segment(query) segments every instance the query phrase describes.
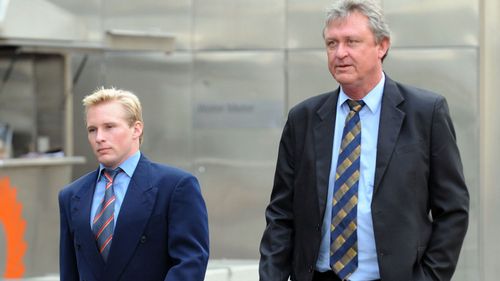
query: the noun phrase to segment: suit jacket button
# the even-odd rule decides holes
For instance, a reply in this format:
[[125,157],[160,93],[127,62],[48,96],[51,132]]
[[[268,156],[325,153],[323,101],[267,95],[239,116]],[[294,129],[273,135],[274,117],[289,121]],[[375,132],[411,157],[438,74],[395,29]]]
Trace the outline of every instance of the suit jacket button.
[[317,231],[321,231],[321,226],[322,225],[318,224],[317,223],[316,228]]
[[143,244],[145,243],[147,239],[146,235],[142,235],[144,236],[141,236],[140,243]]
[[315,270],[313,270],[313,266],[309,266],[308,271],[310,273],[311,273]]

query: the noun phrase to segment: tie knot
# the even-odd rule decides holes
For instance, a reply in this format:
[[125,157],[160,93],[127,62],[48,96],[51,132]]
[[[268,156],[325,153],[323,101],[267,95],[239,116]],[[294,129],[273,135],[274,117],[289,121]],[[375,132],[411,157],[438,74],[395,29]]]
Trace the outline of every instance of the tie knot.
[[348,105],[351,111],[358,112],[360,111],[365,104],[364,101],[360,100],[358,101],[352,100],[348,99],[350,100],[347,100]]
[[103,169],[103,174],[108,182],[113,182],[117,174],[121,172],[121,168],[119,167],[115,169],[111,169],[107,168]]

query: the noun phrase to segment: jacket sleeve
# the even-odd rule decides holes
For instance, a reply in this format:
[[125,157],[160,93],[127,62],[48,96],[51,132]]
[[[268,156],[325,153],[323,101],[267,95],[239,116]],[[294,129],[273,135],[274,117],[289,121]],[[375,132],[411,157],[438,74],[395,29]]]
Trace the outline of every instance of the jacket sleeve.
[[173,262],[173,265],[168,272],[165,281],[183,281],[187,280],[198,281],[203,281],[206,271],[209,254],[209,242],[208,217],[205,203],[203,199],[199,184],[195,177],[188,176],[181,179],[175,188],[171,201],[168,213],[169,222],[168,227],[168,252]]
[[79,281],[79,275],[77,265],[75,250],[73,240],[73,234],[70,228],[69,219],[68,215],[69,207],[68,207],[70,198],[67,195],[63,189],[59,194],[60,222],[60,253],[59,257],[60,271],[60,280],[65,281]]
[[422,269],[428,280],[450,280],[457,264],[459,255],[468,225],[469,196],[462,171],[462,166],[453,125],[449,115],[448,107],[445,98],[436,100],[432,122],[430,154],[429,200],[433,227],[432,233],[422,258]]
[[284,127],[280,143],[276,168],[273,188],[270,201],[265,213],[266,221],[266,227],[260,245],[260,254],[259,271],[260,281],[287,281],[291,273],[292,264],[293,242],[294,231],[293,226],[293,204],[294,194],[293,190],[294,178],[294,144],[290,117]]

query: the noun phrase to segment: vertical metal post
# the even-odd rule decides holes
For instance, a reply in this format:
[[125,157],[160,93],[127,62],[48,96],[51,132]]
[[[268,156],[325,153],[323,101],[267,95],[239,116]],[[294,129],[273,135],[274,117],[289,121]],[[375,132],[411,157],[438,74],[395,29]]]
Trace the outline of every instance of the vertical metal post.
[[71,55],[67,52],[63,54],[64,63],[63,76],[64,81],[63,82],[65,102],[65,121],[64,140],[65,144],[64,147],[64,151],[66,156],[74,156],[74,147],[73,124],[73,89],[73,85],[71,71]]

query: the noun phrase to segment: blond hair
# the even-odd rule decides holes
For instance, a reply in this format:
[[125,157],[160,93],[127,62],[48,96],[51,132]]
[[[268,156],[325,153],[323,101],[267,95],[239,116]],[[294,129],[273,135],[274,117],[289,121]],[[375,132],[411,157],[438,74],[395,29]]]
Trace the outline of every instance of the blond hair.
[[[142,113],[142,109],[141,104],[139,99],[136,95],[129,91],[113,88],[102,88],[104,87],[98,89],[91,94],[84,97],[82,101],[86,114],[90,107],[100,104],[108,102],[115,101],[122,105],[125,111],[126,116],[126,120],[129,126],[133,126],[136,121],[143,123]],[[140,139],[141,144],[143,139],[143,134],[141,134]]]

